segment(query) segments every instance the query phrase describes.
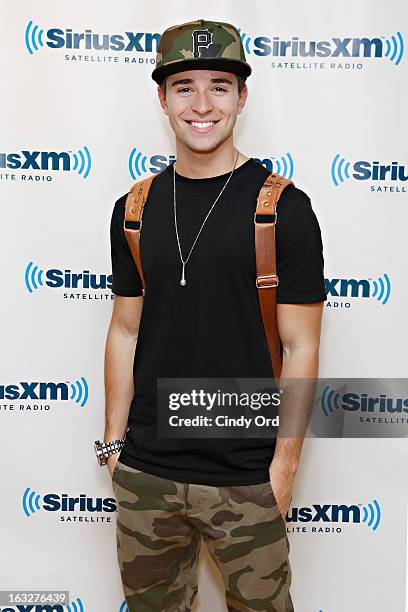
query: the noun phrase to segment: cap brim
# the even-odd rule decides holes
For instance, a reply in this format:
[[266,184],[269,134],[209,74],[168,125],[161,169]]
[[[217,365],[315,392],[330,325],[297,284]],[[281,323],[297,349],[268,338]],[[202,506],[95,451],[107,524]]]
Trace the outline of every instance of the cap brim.
[[154,69],[151,75],[153,80],[160,84],[167,76],[187,70],[210,69],[230,72],[238,75],[245,79],[251,74],[252,70],[249,64],[243,61],[239,61],[234,59],[222,58],[190,58],[192,59],[178,60],[172,62]]

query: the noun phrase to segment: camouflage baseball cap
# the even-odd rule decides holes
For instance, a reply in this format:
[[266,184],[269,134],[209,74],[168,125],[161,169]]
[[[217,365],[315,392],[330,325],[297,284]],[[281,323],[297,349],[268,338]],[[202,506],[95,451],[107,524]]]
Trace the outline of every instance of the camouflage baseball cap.
[[185,70],[200,69],[213,69],[235,73],[245,79],[250,75],[252,71],[250,66],[246,61],[243,45],[238,31],[233,25],[223,22],[208,21],[202,19],[170,27],[165,30],[161,36],[156,56],[156,64],[151,76],[159,85],[165,77]]

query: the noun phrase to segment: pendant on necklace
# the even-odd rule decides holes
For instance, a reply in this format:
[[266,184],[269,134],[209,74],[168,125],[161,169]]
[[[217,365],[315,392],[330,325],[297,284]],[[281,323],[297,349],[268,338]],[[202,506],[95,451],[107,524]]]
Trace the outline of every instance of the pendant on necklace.
[[187,285],[186,284],[185,275],[185,265],[183,262],[182,272],[182,276],[180,281],[180,285],[183,286]]

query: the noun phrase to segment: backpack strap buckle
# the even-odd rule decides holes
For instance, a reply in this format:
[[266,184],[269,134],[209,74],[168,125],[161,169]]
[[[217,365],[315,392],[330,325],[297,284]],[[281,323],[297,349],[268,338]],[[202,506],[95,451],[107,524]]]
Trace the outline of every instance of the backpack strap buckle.
[[134,221],[125,219],[124,222],[124,229],[128,232],[140,232],[142,228],[142,218],[140,218],[140,221]]
[[259,288],[268,288],[277,287],[279,283],[279,280],[277,275],[275,274],[271,274],[273,275],[268,275],[258,276],[256,279],[256,287]]
[[[255,210],[254,217],[254,223],[267,223],[272,225],[276,225],[278,213],[276,209],[273,212],[265,213],[264,212],[260,213],[256,211]],[[270,219],[273,218],[273,221]]]

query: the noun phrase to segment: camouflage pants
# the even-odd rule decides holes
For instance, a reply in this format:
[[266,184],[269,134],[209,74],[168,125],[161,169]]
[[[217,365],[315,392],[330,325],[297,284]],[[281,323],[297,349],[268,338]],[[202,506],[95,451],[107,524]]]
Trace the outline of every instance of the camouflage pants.
[[285,522],[281,515],[269,482],[255,485],[237,486],[214,486],[180,483],[134,469],[118,461],[112,476],[112,484],[118,507],[116,527],[117,554],[124,592],[129,612],[190,612],[198,589],[196,570],[200,544],[203,539],[224,580],[227,607],[230,612],[249,611],[294,612],[289,590],[291,579],[291,570],[288,559],[289,547]]

